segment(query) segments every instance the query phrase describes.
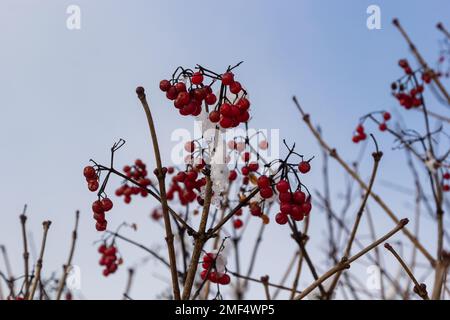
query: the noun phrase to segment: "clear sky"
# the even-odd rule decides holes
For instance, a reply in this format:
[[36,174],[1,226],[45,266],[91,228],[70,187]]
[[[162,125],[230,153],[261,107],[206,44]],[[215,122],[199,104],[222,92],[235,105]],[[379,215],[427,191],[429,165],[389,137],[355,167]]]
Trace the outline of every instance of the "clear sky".
[[[319,149],[302,122],[291,101],[291,95],[296,94],[315,121],[319,121],[329,142],[338,147],[345,160],[353,160],[361,148],[351,143],[352,131],[360,116],[375,109],[396,109],[388,85],[402,73],[396,64],[399,58],[410,57],[407,46],[391,23],[392,17],[398,17],[427,59],[433,63],[437,58],[439,34],[434,26],[439,20],[450,25],[450,2],[446,0],[404,1],[347,0],[343,1],[236,1],[170,1],[2,0],[0,5],[0,165],[2,172],[0,215],[0,243],[6,244],[16,268],[21,268],[21,252],[19,215],[25,202],[29,205],[29,222],[36,244],[41,240],[41,220],[52,219],[45,265],[46,276],[52,270],[59,270],[68,252],[74,209],[81,209],[80,239],[75,258],[82,271],[82,292],[86,298],[120,298],[126,279],[125,267],[115,276],[105,279],[101,275],[96,249],[91,243],[100,237],[94,229],[90,208],[94,196],[87,191],[81,171],[91,157],[106,163],[111,144],[120,137],[128,141],[117,157],[118,165],[128,163],[139,157],[149,163],[154,163],[145,118],[134,92],[136,85],[144,85],[153,107],[165,163],[169,162],[171,146],[170,133],[178,127],[192,129],[192,118],[180,118],[158,89],[158,83],[180,65],[192,67],[198,63],[219,71],[242,60],[246,61],[236,73],[246,85],[252,99],[252,126],[258,128],[279,128],[281,136],[292,142],[296,141],[301,152],[316,156],[313,172],[306,183],[313,188],[321,189]],[[380,169],[382,173],[376,187],[401,217],[412,216],[411,208],[401,194],[384,187],[380,180],[390,180],[407,187],[411,184],[401,151],[391,152],[392,140],[379,135],[380,146],[386,153]],[[159,243],[164,254],[162,230],[147,219],[154,202],[142,200],[126,207],[117,201],[111,220],[112,228],[125,220],[138,222],[140,229],[137,234],[127,231],[128,235],[146,243]],[[276,282],[282,275],[274,261],[288,261],[294,249],[286,229],[272,224],[266,238],[278,240],[265,242],[260,262],[255,270],[257,276],[269,273]],[[134,298],[154,298],[166,285],[168,271],[151,262],[138,270],[138,282],[131,293]],[[325,228],[319,215],[311,228],[313,258],[319,263],[323,259],[321,243]],[[381,7],[382,30],[368,30],[366,8],[373,3]],[[68,30],[66,8],[73,3],[81,8],[81,30]],[[125,264],[133,265],[146,255],[124,244],[119,245],[125,253]],[[338,198],[344,182],[342,173],[333,165],[332,195]],[[379,233],[393,226],[378,207],[372,205]],[[435,241],[434,229],[425,229],[422,236],[431,249]],[[411,126],[419,125],[414,115],[406,115]],[[253,297],[262,299],[263,291],[254,289]],[[430,107],[437,111],[446,110],[435,102]],[[365,271],[354,268],[364,281]],[[364,176],[368,175],[368,166],[363,166]]]

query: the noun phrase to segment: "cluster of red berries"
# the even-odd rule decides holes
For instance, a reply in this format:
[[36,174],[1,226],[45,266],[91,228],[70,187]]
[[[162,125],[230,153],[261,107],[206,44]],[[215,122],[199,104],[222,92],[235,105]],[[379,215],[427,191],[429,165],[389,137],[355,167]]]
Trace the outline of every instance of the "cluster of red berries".
[[[352,140],[355,143],[360,143],[358,142],[363,141],[367,138],[367,134],[365,133],[365,129],[362,123],[361,123],[356,127]],[[391,118],[391,114],[388,112],[382,112],[382,120],[378,122],[380,123],[378,125],[378,129],[382,132],[386,131],[388,128],[387,123]],[[376,113],[372,113],[371,116],[372,116]]]
[[[278,193],[278,197],[280,204],[280,210],[275,217],[275,221],[279,224],[282,225],[287,224],[289,216],[295,221],[300,221],[311,212],[312,207],[309,195],[308,198],[299,186],[296,191],[292,191],[290,183],[288,179],[280,179],[275,185],[275,189]],[[274,191],[272,188],[272,182],[271,178],[265,175],[261,175],[257,180],[257,184],[260,190],[260,196],[264,199],[269,199],[273,197]],[[298,171],[304,174],[309,172],[311,168],[308,161],[301,161],[298,166]],[[262,209],[256,204],[252,204],[250,207],[250,213],[255,216],[262,216]]]
[[94,213],[93,217],[96,222],[95,226],[97,231],[105,231],[107,227],[107,221],[105,215],[106,212],[110,211],[113,207],[113,202],[108,198],[104,198],[101,200],[97,200],[93,202],[92,206],[92,210]]
[[167,193],[167,200],[173,200],[176,192],[178,195],[178,199],[182,205],[186,205],[193,202],[197,199],[198,203],[203,206],[204,199],[200,195],[200,188],[206,185],[206,179],[203,177],[199,177],[199,171],[195,168],[191,168],[186,171],[181,171],[177,174],[172,177],[172,182]]
[[122,258],[118,258],[117,255],[117,249],[114,245],[106,246],[106,244],[103,244],[98,247],[98,252],[102,255],[100,260],[99,261],[99,265],[105,267],[103,270],[103,274],[105,277],[116,272],[118,268],[119,265],[123,263],[123,262]]
[[[450,190],[450,185],[447,183],[443,183],[442,186],[442,190],[445,192],[449,192]],[[450,173],[448,172],[447,172],[443,174],[443,179],[448,181],[449,179],[450,181]]]
[[[182,72],[175,78],[176,72],[175,72],[173,80],[161,80],[159,86],[169,100],[173,101],[174,107],[178,109],[180,114],[184,116],[190,115],[197,116],[202,112],[202,105],[205,105],[205,109],[209,114],[210,122],[217,123],[223,128],[228,128],[237,127],[240,123],[244,123],[248,121],[250,116],[248,110],[250,106],[250,102],[246,97],[246,93],[241,84],[234,79],[234,74],[229,70],[221,75],[214,73],[199,66],[199,71],[195,72],[178,68]],[[217,81],[221,83],[220,90],[220,95],[218,98],[213,92],[212,85]],[[227,90],[237,97],[231,102],[227,97]],[[204,83],[207,78],[211,80],[210,84]],[[208,109],[211,105],[211,111]]]
[[123,196],[126,204],[130,203],[133,195],[140,195],[147,198],[148,192],[145,188],[151,185],[151,180],[147,176],[148,174],[146,169],[146,165],[138,158],[132,166],[124,166],[123,170],[128,178],[135,180],[142,187],[131,185],[127,183],[122,184],[115,192],[117,197]]
[[88,189],[92,192],[94,192],[98,190],[99,186],[99,182],[98,180],[99,178],[94,167],[90,166],[86,166],[83,171],[83,174],[86,179],[88,185]]
[[[409,65],[408,61],[404,59],[399,61],[399,65],[404,71],[407,77],[403,82],[400,80],[397,82],[392,83],[391,87],[393,94],[396,98],[401,106],[402,106],[406,109],[416,108],[422,106],[422,100],[421,95],[424,90],[423,84],[419,84],[415,81],[410,81],[412,76],[414,78],[414,73]],[[421,78],[424,83],[430,83],[432,78],[429,72],[423,72]],[[412,83],[414,84],[412,88],[408,89],[408,86]]]
[[202,280],[206,280],[206,279],[214,283],[217,283],[221,285],[227,285],[229,284],[231,280],[229,275],[225,273],[220,273],[216,271],[212,271],[216,269],[215,265],[216,255],[212,253],[206,253],[203,257],[202,267],[203,269],[200,275]]

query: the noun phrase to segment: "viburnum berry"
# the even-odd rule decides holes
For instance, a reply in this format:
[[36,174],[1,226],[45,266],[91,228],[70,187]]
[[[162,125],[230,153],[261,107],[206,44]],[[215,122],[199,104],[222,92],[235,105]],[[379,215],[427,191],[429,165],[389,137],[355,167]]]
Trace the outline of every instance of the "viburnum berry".
[[442,187],[442,189],[445,193],[446,192],[450,191],[450,185],[446,184],[445,183]]
[[304,161],[303,161],[299,163],[298,168],[299,171],[304,174],[308,173],[310,171],[311,167],[309,163],[310,162]]
[[269,177],[265,176],[266,175],[261,175],[257,180],[258,187],[261,189],[270,187],[270,181]]
[[443,174],[443,179],[448,180],[450,179],[450,173],[448,172],[447,172]]
[[220,112],[218,111],[213,111],[209,113],[209,120],[214,123],[216,123],[220,121]]
[[289,182],[285,180],[281,180],[276,184],[276,188],[280,193],[287,192],[289,190],[290,186],[289,187]]
[[230,91],[234,94],[238,94],[242,89],[242,88],[241,84],[237,81],[233,82],[230,86]]
[[98,190],[99,186],[99,184],[97,180],[92,180],[88,182],[88,189],[92,192],[94,192]]
[[384,112],[383,114],[383,118],[385,121],[389,121],[391,118],[391,114],[388,112]]
[[170,81],[166,80],[161,80],[159,86],[160,90],[164,92],[167,92],[170,88],[171,86]]
[[211,93],[209,94],[205,97],[205,101],[208,105],[212,105],[216,103],[217,102],[217,98],[215,94]]
[[222,83],[227,86],[232,84],[233,82],[234,84],[234,74],[231,72],[227,72],[223,74],[222,73],[221,80],[222,78]]
[[109,198],[105,198],[101,200],[101,203],[102,207],[105,212],[110,211],[113,207],[113,203]]
[[117,255],[117,249],[112,243],[110,246],[106,246],[106,244],[103,244],[98,248],[98,252],[101,253],[101,258],[99,262],[99,265],[105,267],[102,273],[105,277],[116,272],[118,268],[119,265],[123,263],[123,259],[121,258],[118,259]]
[[238,229],[242,227],[243,225],[243,221],[240,219],[236,219],[233,221],[233,225],[235,229]]
[[273,195],[273,193],[272,188],[268,187],[264,187],[259,190],[261,191],[259,191],[262,198],[267,199],[271,198]]
[[95,179],[97,175],[95,169],[91,166],[86,166],[83,171],[83,173],[85,177],[87,180],[91,179]]
[[278,224],[283,225],[287,223],[288,221],[288,216],[285,214],[281,212],[279,213],[275,216],[275,220]]
[[379,130],[382,131],[382,132],[387,130],[387,125],[384,121],[383,123],[380,123],[379,126]]
[[227,285],[229,284],[231,280],[229,275],[228,274],[224,274],[224,275],[218,278],[218,283],[222,285]]
[[192,75],[191,79],[192,83],[198,85],[202,83],[203,81],[203,76],[201,72],[196,72]]
[[228,181],[232,181],[236,180],[237,176],[237,172],[235,170],[231,170],[229,173],[228,179],[230,180]]
[[106,210],[103,209],[102,202],[99,200],[95,200],[97,201],[94,201],[92,205],[92,209],[94,213],[102,213]]

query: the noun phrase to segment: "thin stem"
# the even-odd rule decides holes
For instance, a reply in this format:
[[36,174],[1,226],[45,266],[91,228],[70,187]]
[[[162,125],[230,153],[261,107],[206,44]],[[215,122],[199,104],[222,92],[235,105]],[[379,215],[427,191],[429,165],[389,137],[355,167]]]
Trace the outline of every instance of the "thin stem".
[[71,245],[67,262],[63,267],[63,273],[61,278],[59,282],[59,286],[57,292],[56,300],[60,300],[64,289],[66,284],[66,280],[70,270],[72,263],[77,237],[77,233],[79,221],[79,217],[80,213],[78,210],[75,213],[75,225],[72,234],[72,238]]
[[415,293],[425,300],[429,300],[428,294],[426,288],[427,287],[423,284],[419,284],[412,272],[403,260],[395,250],[389,243],[385,243],[385,248],[391,252],[398,261],[415,285],[414,290]]
[[41,277],[41,272],[43,264],[43,258],[45,250],[46,243],[48,231],[51,224],[51,221],[44,221],[43,224],[43,235],[39,257],[36,264],[35,272],[33,281],[28,298],[28,300],[33,300],[35,292],[39,283],[40,283]]
[[28,297],[30,283],[29,282],[29,256],[28,245],[26,229],[26,222],[27,218],[26,213],[27,205],[25,205],[23,211],[23,212],[20,216],[22,234],[23,244],[23,257],[24,261],[25,281],[25,290],[24,297]]
[[129,268],[128,270],[128,274],[127,281],[124,293],[123,294],[123,300],[128,300],[132,284],[133,283],[134,273],[135,272],[133,268]]

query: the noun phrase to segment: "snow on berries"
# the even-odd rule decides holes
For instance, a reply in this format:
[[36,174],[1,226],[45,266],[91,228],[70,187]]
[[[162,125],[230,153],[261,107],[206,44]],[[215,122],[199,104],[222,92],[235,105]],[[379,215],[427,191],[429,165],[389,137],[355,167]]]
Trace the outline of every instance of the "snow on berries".
[[[174,107],[179,110],[179,113],[184,116],[199,116],[203,110],[207,112],[209,120],[224,129],[236,127],[241,123],[246,123],[250,117],[249,113],[250,103],[246,92],[241,83],[235,80],[235,75],[231,70],[235,68],[229,67],[225,73],[221,74],[213,72],[199,65],[196,67],[199,71],[194,71],[180,67],[176,69],[171,80],[161,80],[159,87],[162,91],[166,93],[166,97],[173,102]],[[216,89],[217,94],[213,92]]]
[[200,274],[201,279],[205,281],[208,280],[214,283],[221,285],[228,285],[231,281],[230,277],[226,272],[226,268],[227,260],[223,253],[210,252],[203,255],[203,257],[201,265],[203,269]]
[[119,265],[123,263],[123,262],[122,258],[118,258],[117,256],[118,252],[117,247],[116,247],[112,244],[109,246],[105,245],[107,244],[103,244],[98,247],[98,251],[101,255],[101,257],[99,261],[99,265],[105,268],[103,270],[103,275],[106,277],[111,274],[115,273],[117,270]]

